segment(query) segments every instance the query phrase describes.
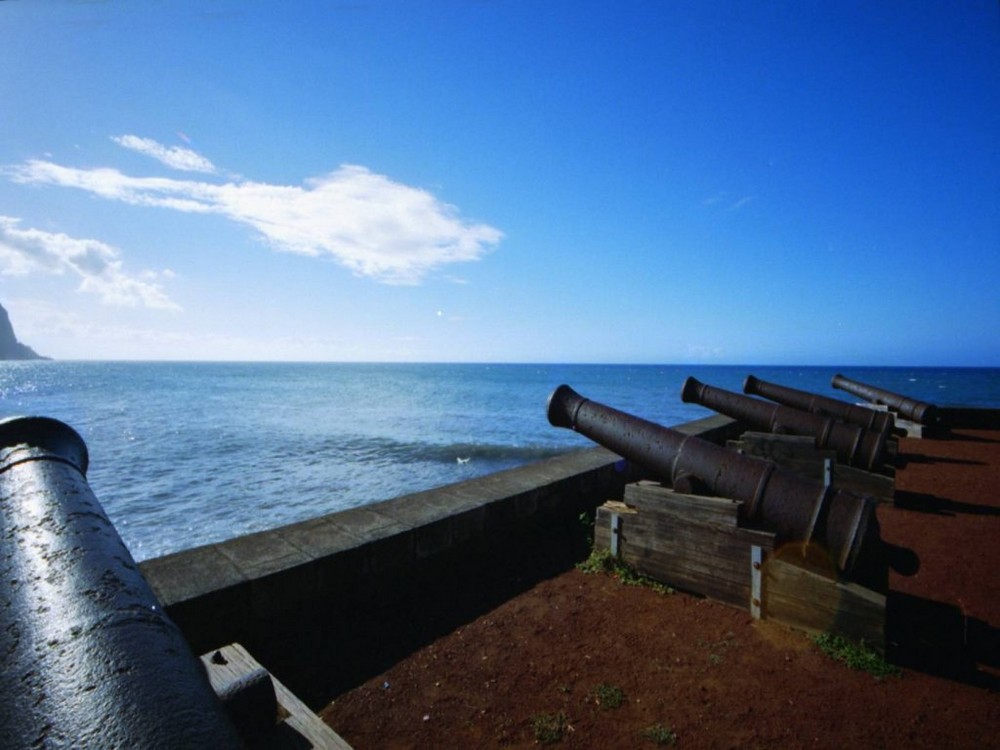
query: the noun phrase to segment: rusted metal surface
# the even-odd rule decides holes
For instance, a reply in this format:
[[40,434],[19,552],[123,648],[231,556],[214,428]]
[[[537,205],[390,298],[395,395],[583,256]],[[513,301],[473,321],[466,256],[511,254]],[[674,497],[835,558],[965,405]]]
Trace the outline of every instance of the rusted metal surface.
[[905,419],[925,425],[930,426],[936,425],[938,421],[938,410],[935,405],[913,399],[909,397],[850,379],[840,374],[835,374],[831,383],[833,387],[864,399],[876,404],[884,405],[896,412]]
[[878,433],[828,417],[779,404],[775,404],[704,384],[690,376],[684,383],[681,396],[683,401],[698,403],[756,428],[772,432],[811,436],[815,439],[817,448],[828,448],[834,451],[841,463],[869,470],[882,471],[886,462],[886,435]]
[[895,425],[893,416],[890,412],[876,410],[862,405],[852,404],[833,398],[758,379],[752,375],[748,375],[744,382],[743,390],[746,394],[759,396],[790,407],[836,419],[885,435],[887,438],[892,435]]
[[67,425],[52,419],[33,417],[0,421],[0,653],[4,654],[0,683],[0,748],[239,748],[244,746],[198,661],[173,622],[167,617],[86,481],[87,449],[81,437]]
[[644,468],[653,478],[673,484],[684,483],[689,487],[692,476],[704,492],[742,502],[740,516],[750,524],[775,532],[781,542],[809,542],[823,547],[844,576],[875,588],[884,586],[885,555],[873,500],[831,488],[781,469],[773,463],[743,455],[693,436],[689,436],[585,398],[566,385],[561,385],[551,395],[548,402],[548,418],[551,424],[575,430]]

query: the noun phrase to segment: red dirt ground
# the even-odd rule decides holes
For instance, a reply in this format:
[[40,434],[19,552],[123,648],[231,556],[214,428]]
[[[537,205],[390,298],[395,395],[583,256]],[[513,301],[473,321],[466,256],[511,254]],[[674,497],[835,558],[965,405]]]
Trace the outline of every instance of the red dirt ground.
[[[900,676],[877,678],[830,660],[805,635],[771,623],[753,621],[747,612],[685,594],[661,594],[647,588],[627,587],[610,577],[571,571],[545,581],[433,643],[337,699],[321,712],[324,719],[356,749],[538,747],[533,721],[542,714],[565,716],[566,728],[554,748],[653,748],[657,741],[644,735],[654,726],[670,731],[679,748],[1000,748],[1000,654],[997,647],[1000,622],[1000,432],[963,431],[947,439],[902,439],[899,452],[908,462],[898,473],[895,506],[878,510],[885,541],[912,549],[920,558],[920,571],[910,577],[891,573],[886,653],[903,668]],[[616,686],[625,696],[619,708],[599,704],[599,685]]]

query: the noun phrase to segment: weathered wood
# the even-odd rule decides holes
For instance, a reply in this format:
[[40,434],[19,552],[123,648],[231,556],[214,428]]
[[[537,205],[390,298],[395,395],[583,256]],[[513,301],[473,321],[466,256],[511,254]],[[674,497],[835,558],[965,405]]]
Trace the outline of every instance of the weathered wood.
[[621,503],[609,504],[598,510],[595,526],[595,546],[607,549],[610,538],[610,519],[613,512],[621,517],[620,557],[640,572],[671,586],[707,596],[744,608],[749,608],[751,580],[751,546],[756,545],[770,551],[774,546],[774,534],[738,527],[737,520],[740,504],[727,499],[686,495],[654,483],[645,482],[626,486],[624,508]]
[[[612,514],[617,515],[620,523],[619,556],[641,573],[670,586],[702,595],[748,610],[752,609],[752,546],[760,546],[763,556],[761,610],[762,619],[773,619],[808,632],[832,632],[863,640],[874,648],[884,649],[885,597],[863,587],[838,581],[831,562],[826,572],[820,566],[827,556],[816,548],[791,543],[776,551],[774,533],[738,526],[739,503],[724,499],[681,494],[655,483],[645,482],[627,486],[623,502],[610,502],[597,509],[595,524],[595,548],[608,549]],[[805,560],[804,551],[817,552],[815,560]]]
[[[278,704],[282,710],[282,715],[287,714],[282,722],[310,745],[295,744],[294,747],[310,747],[316,750],[351,750],[350,745],[339,736],[279,681],[271,675]],[[200,656],[213,688],[218,692],[235,680],[263,668],[239,643],[233,643]]]
[[670,490],[655,482],[644,481],[626,485],[624,492],[624,505],[640,510],[651,510],[663,515],[678,516],[686,523],[696,523],[726,529],[733,529],[737,527],[740,502],[725,498],[700,496],[685,494]]
[[815,634],[829,632],[864,641],[868,646],[883,651],[886,596],[855,584],[841,582],[830,576],[796,565],[777,556],[772,556],[763,563],[764,607],[763,617]]
[[727,445],[747,455],[768,459],[802,476],[822,481],[824,471],[824,461],[828,458],[833,460],[832,485],[836,488],[872,497],[879,503],[892,504],[896,484],[892,477],[837,463],[834,451],[816,449],[813,437],[754,432],[745,432],[739,440],[728,441]]
[[817,448],[815,438],[808,436],[748,431],[742,434],[738,440],[728,442],[729,444],[739,448],[748,454],[782,463],[786,461],[822,459],[828,457],[836,460],[836,451]]

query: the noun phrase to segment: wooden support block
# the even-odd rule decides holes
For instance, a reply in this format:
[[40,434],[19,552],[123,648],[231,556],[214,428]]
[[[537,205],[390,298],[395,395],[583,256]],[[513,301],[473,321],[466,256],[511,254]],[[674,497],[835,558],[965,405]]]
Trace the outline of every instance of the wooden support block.
[[831,632],[864,641],[874,649],[884,649],[885,596],[855,584],[838,581],[832,567],[825,571],[801,557],[802,544],[788,545],[775,551],[775,534],[739,526],[739,504],[728,499],[681,494],[655,483],[643,482],[625,487],[624,502],[609,502],[597,509],[595,524],[595,548],[609,549],[612,518],[618,519],[618,556],[642,574],[676,588],[699,594],[751,611],[756,617],[775,620],[810,633]]
[[641,573],[671,586],[707,596],[745,609],[749,609],[751,586],[751,547],[756,545],[770,551],[774,546],[774,534],[738,527],[739,503],[726,499],[682,494],[648,481],[626,486],[625,506],[608,504],[599,509],[595,526],[595,547],[609,548],[611,515],[616,513],[620,521],[619,556]]
[[815,438],[807,436],[783,434],[764,432],[747,431],[743,433],[738,441],[729,441],[739,444],[744,453],[778,462],[801,460],[811,461],[828,457],[836,459],[836,454],[833,450],[817,448]]
[[860,495],[870,496],[880,504],[891,504],[894,498],[895,488],[895,478],[840,464],[835,464],[833,468],[832,484],[834,488],[853,492]]
[[700,524],[723,529],[735,529],[738,524],[738,514],[742,503],[725,498],[700,496],[680,493],[651,481],[642,481],[625,486],[623,504],[637,510],[651,510],[656,513],[677,516],[686,523]]
[[763,616],[814,634],[827,632],[839,634],[855,640],[861,640],[874,649],[884,652],[885,596],[856,584],[840,582],[835,577],[802,567],[784,559],[779,555],[774,555],[763,562]]
[[[283,719],[284,736],[275,738],[275,747],[292,747],[313,748],[317,750],[351,750],[350,745],[339,736],[289,690],[272,675],[270,676]],[[213,688],[217,693],[236,680],[263,668],[239,643],[233,643],[200,656]],[[288,736],[289,731],[297,734],[299,738],[293,739]]]
[[903,419],[896,415],[895,422],[895,428],[905,431],[905,437],[912,438],[923,438],[924,426],[919,423]]
[[728,446],[748,455],[773,461],[783,468],[793,471],[801,476],[822,481],[825,459],[833,459],[832,485],[836,488],[872,497],[880,504],[892,504],[895,486],[894,478],[838,463],[834,451],[816,449],[814,438],[792,435],[780,435],[769,433],[745,432],[738,441],[729,441]]

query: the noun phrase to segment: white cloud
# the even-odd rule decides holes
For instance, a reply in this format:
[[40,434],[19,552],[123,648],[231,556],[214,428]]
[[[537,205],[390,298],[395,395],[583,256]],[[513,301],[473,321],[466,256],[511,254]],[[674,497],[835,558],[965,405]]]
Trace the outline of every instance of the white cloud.
[[427,191],[404,185],[360,166],[345,165],[331,173],[309,180],[301,187],[243,181],[221,184],[165,178],[131,177],[113,169],[75,169],[36,159],[6,172],[16,182],[75,187],[111,200],[137,205],[164,207],[183,212],[218,214],[253,228],[276,249],[311,256],[329,256],[356,273],[390,284],[416,284],[430,271],[446,264],[479,259],[502,239],[502,232],[490,226],[462,221],[455,206],[442,202]]
[[25,275],[37,272],[60,275],[70,271],[81,278],[80,291],[98,295],[103,303],[111,305],[128,306],[142,305],[150,308],[179,310],[154,280],[145,275],[146,280],[129,275],[122,270],[122,262],[116,249],[97,240],[74,238],[62,233],[51,233],[36,229],[20,229],[19,220],[11,217],[0,216],[0,275]]
[[725,349],[720,346],[713,346],[702,344],[691,344],[687,346],[687,357],[693,360],[701,360],[720,359],[725,353]]
[[[154,140],[131,135],[113,136],[112,140],[125,148],[141,153],[157,160],[167,166],[177,170],[213,174],[218,171],[211,161],[191,149],[177,146],[169,147],[163,145]],[[189,142],[185,135],[185,141]]]

